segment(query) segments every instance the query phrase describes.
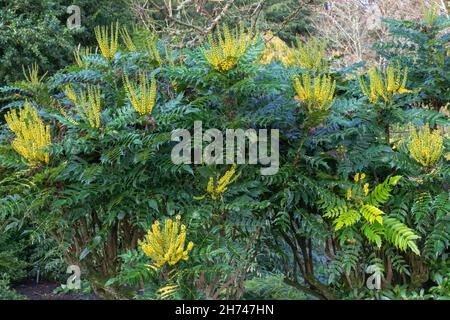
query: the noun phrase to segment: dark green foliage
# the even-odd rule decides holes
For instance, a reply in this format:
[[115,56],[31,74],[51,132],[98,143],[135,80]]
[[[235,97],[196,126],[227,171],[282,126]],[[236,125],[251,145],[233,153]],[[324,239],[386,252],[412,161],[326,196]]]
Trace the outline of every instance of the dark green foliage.
[[[409,156],[407,136],[392,136],[392,128],[413,122],[433,126],[448,126],[448,116],[434,108],[427,110],[418,107],[417,102],[431,103],[443,95],[406,94],[398,96],[391,105],[372,105],[361,95],[354,73],[360,65],[341,70],[327,70],[337,81],[336,102],[326,115],[307,111],[295,97],[291,77],[306,72],[298,67],[272,63],[264,66],[258,62],[265,43],[258,38],[226,73],[215,71],[199,48],[179,50],[170,58],[162,42],[157,43],[162,62],[142,47],[136,52],[125,52],[122,46],[111,62],[94,53],[82,57],[83,66],[70,65],[50,76],[34,87],[22,81],[0,88],[0,93],[7,110],[20,107],[26,98],[37,108],[43,121],[51,126],[50,165],[30,168],[10,144],[12,134],[5,125],[0,134],[0,213],[12,231],[25,230],[30,237],[41,241],[40,250],[36,250],[32,262],[44,269],[59,268],[59,260],[42,254],[42,249],[54,244],[66,264],[79,264],[97,295],[108,298],[168,299],[310,298],[317,299],[354,298],[440,298],[448,287],[447,264],[449,202],[448,197],[448,138],[440,160],[431,168],[422,168]],[[202,120],[203,130],[235,128],[276,129],[280,130],[280,165],[278,174],[262,177],[259,166],[240,164],[227,190],[214,198],[208,188],[209,181],[217,181],[231,167],[227,165],[175,165],[171,159],[171,131],[180,127],[192,132],[196,120]],[[138,246],[156,219],[163,223],[179,214],[186,227],[186,240],[195,243],[188,259],[154,270],[149,259]],[[155,76],[157,83],[156,105],[151,114],[139,115],[129,102],[123,80],[125,74],[136,82],[140,71]],[[69,83],[76,92],[96,84],[101,90],[100,128],[90,127],[64,91]],[[412,79],[407,88],[417,89],[427,83],[428,75],[419,72],[409,59],[401,62],[409,67]],[[366,288],[367,269],[370,265],[382,276],[382,290],[375,292]],[[15,251],[9,248],[7,262],[14,262]],[[269,2],[269,9],[278,10],[276,3]],[[337,229],[334,218],[345,222]],[[291,32],[300,27],[291,25]],[[423,287],[428,291],[416,293]]]
[[298,36],[313,32],[310,19],[311,13],[310,9],[306,5],[298,3],[301,1],[276,1],[273,0],[264,2],[264,8],[261,14],[262,28],[267,29],[275,33],[279,37],[288,43],[294,44]]
[[402,66],[406,66],[410,68],[409,76],[410,82],[413,88],[419,90],[419,95],[415,100],[419,103],[423,102],[435,110],[447,105],[450,98],[450,57],[448,51],[448,43],[450,39],[450,35],[446,31],[450,25],[448,18],[441,16],[436,19],[431,25],[423,21],[418,22],[389,20],[385,21],[391,34],[392,38],[380,43],[375,46],[376,51],[383,57],[393,62],[399,62]]
[[82,27],[78,29],[69,30],[66,25],[66,21],[69,16],[66,12],[67,7],[74,3],[67,0],[50,1],[46,0],[1,0],[0,5],[1,9],[0,14],[0,86],[23,78],[22,71],[22,65],[27,66],[37,62],[41,69],[51,74],[65,66],[73,61],[73,51],[80,42],[85,46],[92,46],[96,45],[93,29],[96,25],[110,23],[118,20],[126,24],[133,24],[132,16],[124,1],[110,1],[106,0],[94,1],[79,1],[75,3],[82,9],[81,23]]

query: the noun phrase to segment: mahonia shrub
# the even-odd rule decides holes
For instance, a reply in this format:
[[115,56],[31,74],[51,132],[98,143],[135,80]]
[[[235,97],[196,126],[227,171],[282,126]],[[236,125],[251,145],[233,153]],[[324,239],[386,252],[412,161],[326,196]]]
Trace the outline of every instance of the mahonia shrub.
[[9,127],[14,133],[16,137],[14,139],[11,144],[15,151],[24,157],[32,167],[40,163],[49,164],[49,152],[46,150],[49,146],[51,142],[50,131],[50,127],[44,124],[42,120],[39,118],[37,110],[31,107],[29,103],[26,101],[24,108],[19,110],[19,114],[17,114],[15,110],[11,110],[6,114],[5,119]]
[[[448,150],[448,138],[436,126],[448,126],[448,116],[436,110],[425,110],[416,104],[426,77],[409,82],[415,65],[392,61],[383,70],[373,69],[368,73],[369,83],[359,65],[335,70],[323,40],[312,40],[291,49],[293,62],[265,60],[265,39],[249,29],[220,26],[200,47],[173,51],[153,34],[142,30],[129,30],[117,23],[98,27],[94,32],[99,50],[79,46],[75,51],[73,64],[50,76],[32,66],[26,74],[29,91],[2,88],[7,107],[7,123],[1,132],[0,174],[15,172],[18,181],[26,180],[0,196],[0,214],[11,221],[25,220],[35,237],[51,237],[60,248],[66,263],[80,265],[95,292],[103,297],[149,299],[237,299],[253,297],[259,286],[268,286],[271,297],[284,296],[325,299],[347,298],[352,295],[371,299],[375,294],[365,286],[366,270],[376,272],[382,279],[382,292],[377,297],[397,295],[396,286],[406,286],[412,290],[431,280],[436,286],[431,295],[440,292],[438,281],[447,268],[446,251],[448,244],[448,161],[444,156]],[[271,176],[262,176],[258,166],[244,163],[210,164],[200,160],[193,164],[174,164],[171,159],[173,130],[183,128],[192,133],[196,121],[202,121],[202,132],[213,127],[224,132],[230,128],[279,129],[279,172]],[[392,133],[393,126],[410,124],[424,128],[397,136]],[[16,182],[6,178],[2,191]],[[193,144],[192,155],[201,146]],[[12,222],[11,228],[21,228]]]

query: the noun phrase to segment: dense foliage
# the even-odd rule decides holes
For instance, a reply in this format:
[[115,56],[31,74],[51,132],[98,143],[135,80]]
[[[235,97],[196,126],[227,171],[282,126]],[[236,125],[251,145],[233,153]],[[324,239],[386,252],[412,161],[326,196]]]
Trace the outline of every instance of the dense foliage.
[[107,24],[117,20],[132,24],[133,16],[124,1],[108,1],[102,0],[93,2],[84,0],[75,2],[81,8],[81,27],[71,30],[67,28],[66,23],[69,15],[66,11],[69,5],[73,5],[72,1],[64,0],[51,1],[47,0],[1,0],[0,5],[0,84],[4,84],[18,80],[23,76],[21,66],[36,63],[50,73],[52,73],[66,65],[72,60],[74,48],[80,43],[86,46],[95,45],[95,38],[92,33],[93,27],[100,24]]
[[[363,63],[336,70],[321,41],[310,40],[288,48],[288,59],[267,60],[266,39],[243,25],[235,29],[222,25],[198,48],[173,51],[149,31],[123,28],[120,24],[105,24],[94,31],[99,50],[95,52],[78,48],[76,62],[49,76],[34,65],[25,70],[26,79],[0,88],[6,121],[0,133],[0,226],[18,238],[20,233],[40,243],[52,241],[67,265],[77,264],[97,295],[109,298],[164,299],[229,299],[252,298],[339,299],[404,299],[450,298],[448,253],[450,216],[448,147],[448,117],[450,58],[447,33],[443,32],[450,20],[438,17],[423,22],[389,21],[393,38],[398,40],[378,46],[387,63],[367,70]],[[273,175],[262,175],[259,164],[175,164],[170,158],[176,142],[171,139],[173,129],[187,129],[193,134],[197,121],[202,121],[203,133],[208,129],[279,129],[279,171]],[[0,270],[22,265],[7,237],[1,232]],[[372,273],[381,277],[381,290],[368,289],[365,282]],[[194,142],[192,153],[202,146]]]

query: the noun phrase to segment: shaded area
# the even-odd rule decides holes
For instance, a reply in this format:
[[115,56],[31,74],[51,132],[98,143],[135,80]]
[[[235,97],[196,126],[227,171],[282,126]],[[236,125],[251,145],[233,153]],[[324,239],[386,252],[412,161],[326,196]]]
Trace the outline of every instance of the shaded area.
[[33,279],[27,279],[22,282],[14,287],[17,293],[25,296],[31,300],[99,300],[94,294],[70,293],[54,293],[54,290],[60,286],[60,284],[56,282],[47,281],[43,281],[36,284],[36,281]]

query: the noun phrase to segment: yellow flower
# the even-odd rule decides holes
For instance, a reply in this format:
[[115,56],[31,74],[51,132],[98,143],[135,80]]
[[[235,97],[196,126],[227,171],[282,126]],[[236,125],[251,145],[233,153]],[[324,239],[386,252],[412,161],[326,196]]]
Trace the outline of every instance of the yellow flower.
[[71,100],[76,106],[77,103],[77,97],[75,92],[71,86],[69,85],[68,84],[65,88],[65,93],[67,98]]
[[22,68],[23,74],[27,82],[28,82],[35,85],[40,84],[47,74],[47,72],[45,73],[40,77],[38,76],[39,70],[39,68],[37,64],[35,62],[31,67],[27,67],[27,70],[25,70],[25,68],[22,64]]
[[360,177],[359,173],[356,173],[354,177],[354,181],[357,182],[359,181]]
[[104,26],[99,26],[95,27],[95,34],[98,45],[101,53],[105,59],[109,61],[113,59],[118,49],[118,40],[119,28],[119,24],[117,21],[115,28],[113,23],[111,24],[111,28]]
[[[89,86],[87,88],[87,93],[81,90],[78,96],[71,86],[67,84],[65,91],[67,97],[74,103],[77,108],[81,118],[88,123],[91,128],[100,128],[101,99],[101,95],[99,87]],[[72,119],[71,121],[70,120],[67,114],[63,113],[66,118],[74,124],[77,122]]]
[[135,85],[131,84],[127,75],[124,76],[124,86],[131,104],[133,107],[140,115],[151,114],[155,104],[156,92],[156,79],[152,76],[149,83],[147,79],[145,74],[141,74],[139,78],[139,85]]
[[365,173],[361,173],[360,178],[362,180],[364,180],[366,176]]
[[122,39],[128,51],[133,52],[137,51],[136,45],[135,44],[126,27],[125,27],[120,31]]
[[74,53],[74,57],[75,61],[79,67],[85,67],[86,65],[87,64],[83,61],[83,57],[91,54],[91,49],[88,47],[81,49],[81,45],[78,45],[77,49]]
[[192,249],[194,245],[193,242],[189,242],[185,249],[186,233],[186,227],[182,223],[180,227],[179,224],[182,216],[177,215],[175,221],[170,220],[166,220],[163,230],[161,228],[159,221],[155,221],[143,241],[139,241],[139,246],[148,257],[152,259],[155,267],[160,268],[167,264],[172,266],[176,264],[181,260],[188,260],[188,254]]
[[307,73],[300,78],[298,76],[293,78],[294,88],[297,94],[297,99],[305,104],[308,113],[312,113],[316,111],[326,111],[330,109],[334,103],[334,94],[336,85],[336,81],[332,82],[331,77],[324,75],[323,77],[315,76],[312,82],[311,80],[311,76]]
[[347,197],[346,195],[347,200],[351,200],[352,196],[352,192],[351,188],[348,188],[347,191]]
[[441,156],[443,152],[443,136],[439,130],[430,131],[429,125],[426,125],[417,131],[413,128],[410,129],[411,132],[410,141],[407,147],[412,158],[420,164],[426,168],[430,168],[438,161]]
[[316,71],[320,71],[324,70],[327,66],[326,51],[326,42],[320,39],[313,38],[304,43],[297,39],[297,48],[293,49],[292,52],[296,64],[298,64],[301,68],[305,68],[309,70],[316,69]]
[[214,193],[214,178],[212,177],[210,177],[208,182],[207,189],[207,193],[212,194]]
[[227,190],[227,186],[235,180],[232,179],[235,174],[236,168],[236,164],[233,164],[231,168],[218,180],[216,187],[216,193],[220,194],[225,192]]
[[236,164],[233,164],[231,168],[219,179],[218,178],[217,183],[213,177],[209,178],[206,190],[206,195],[196,197],[193,198],[199,200],[206,198],[204,197],[209,194],[214,201],[221,197],[223,193],[227,191],[229,185],[237,179],[240,175],[236,175]]
[[148,54],[150,59],[154,61],[160,66],[164,63],[157,47],[158,38],[157,35],[145,29],[138,28],[134,27],[131,35],[128,30],[128,29],[124,27],[120,31],[121,37],[126,47],[127,51],[131,52],[146,51]]
[[293,65],[296,61],[294,56],[293,51],[285,42],[278,37],[274,35],[269,31],[262,34],[262,37],[265,41],[265,48],[263,52],[260,60],[261,64],[268,64],[274,61],[280,61],[284,65]]
[[11,144],[15,151],[25,158],[31,166],[35,166],[40,163],[49,164],[49,153],[47,149],[51,142],[50,131],[50,127],[45,125],[39,117],[36,109],[31,107],[27,100],[23,109],[20,108],[18,116],[15,110],[11,110],[5,115],[5,119],[9,126],[16,136]]
[[396,95],[414,92],[406,88],[408,72],[408,68],[405,68],[402,79],[402,72],[400,66],[398,65],[396,71],[392,65],[387,68],[385,75],[374,67],[369,71],[369,86],[362,77],[359,78],[360,86],[364,95],[366,95],[371,103],[376,103],[382,99],[385,103],[391,103]]
[[59,108],[60,113],[62,114],[65,119],[69,121],[72,125],[77,126],[80,124],[70,116],[67,113],[63,108]]
[[364,185],[364,192],[365,196],[367,196],[369,192],[369,185],[370,184],[366,183]]
[[257,39],[252,37],[250,29],[246,35],[243,25],[241,24],[239,29],[235,30],[234,34],[231,33],[227,25],[223,25],[223,36],[218,27],[217,35],[216,36],[217,40],[210,34],[208,37],[209,48],[202,48],[203,54],[210,65],[216,70],[220,72],[226,72],[235,67],[240,57],[242,57],[248,48]]

